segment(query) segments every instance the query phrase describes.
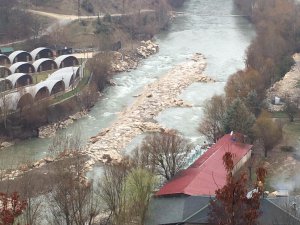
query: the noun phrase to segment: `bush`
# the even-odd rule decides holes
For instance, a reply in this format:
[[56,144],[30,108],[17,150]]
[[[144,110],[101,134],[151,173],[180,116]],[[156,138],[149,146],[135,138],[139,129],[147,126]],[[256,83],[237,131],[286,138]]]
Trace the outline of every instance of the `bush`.
[[90,13],[94,13],[94,7],[92,3],[87,0],[85,0],[81,3],[81,7],[86,11]]
[[293,146],[289,146],[285,145],[286,146],[281,146],[280,149],[281,151],[286,152],[293,152],[295,150]]

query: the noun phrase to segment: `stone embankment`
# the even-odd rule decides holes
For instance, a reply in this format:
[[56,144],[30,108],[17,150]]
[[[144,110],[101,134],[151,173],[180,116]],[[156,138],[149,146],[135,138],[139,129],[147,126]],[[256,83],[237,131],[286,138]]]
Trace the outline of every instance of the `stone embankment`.
[[116,122],[109,128],[103,130],[97,135],[91,138],[91,140],[85,151],[85,153],[92,158],[86,163],[86,169],[89,169],[96,161],[107,162],[118,162],[122,157],[122,150],[131,142],[133,138],[140,134],[147,132],[158,132],[166,129],[154,122],[153,123],[155,117],[162,111],[171,107],[187,107],[192,106],[178,98],[178,96],[186,87],[195,82],[215,82],[212,78],[207,77],[202,74],[206,66],[205,57],[201,54],[195,54],[191,60],[178,65],[154,83],[148,85],[140,94],[132,105],[122,112]]
[[298,101],[298,97],[300,94],[300,54],[295,54],[293,57],[296,63],[286,75],[279,81],[275,83],[272,87],[268,89],[267,94],[267,100],[269,107],[268,107],[270,111],[282,111],[284,108],[284,104],[276,105],[271,104],[271,103],[273,99],[273,102],[275,97],[279,97],[281,99],[289,98],[292,101]]
[[154,43],[150,40],[146,41],[141,41],[141,46],[137,48],[133,54],[128,53],[114,52],[113,54],[113,58],[111,68],[111,72],[115,73],[129,71],[133,69],[136,69],[140,60],[140,59],[144,59],[158,52],[160,50],[159,49],[158,45]]
[[47,138],[55,136],[55,133],[60,129],[64,129],[66,128],[75,121],[87,115],[87,111],[81,111],[77,113],[68,117],[66,120],[62,121],[43,126],[39,128],[39,138]]

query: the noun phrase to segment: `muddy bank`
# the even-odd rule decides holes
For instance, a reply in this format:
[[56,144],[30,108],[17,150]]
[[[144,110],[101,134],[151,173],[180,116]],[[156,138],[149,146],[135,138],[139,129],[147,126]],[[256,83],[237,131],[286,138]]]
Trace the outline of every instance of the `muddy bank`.
[[110,127],[102,131],[97,135],[90,139],[90,143],[86,148],[85,153],[92,158],[88,163],[90,167],[95,161],[107,162],[108,160],[117,161],[121,159],[122,151],[132,140],[136,136],[145,132],[156,132],[165,129],[155,122],[154,118],[162,111],[171,107],[188,107],[192,105],[183,101],[177,97],[186,87],[195,82],[214,82],[211,78],[204,76],[203,72],[206,66],[205,57],[201,54],[195,54],[192,58],[183,63],[176,66],[161,78],[155,82],[145,87],[143,91],[138,96],[134,103],[124,111],[120,115],[116,122]]

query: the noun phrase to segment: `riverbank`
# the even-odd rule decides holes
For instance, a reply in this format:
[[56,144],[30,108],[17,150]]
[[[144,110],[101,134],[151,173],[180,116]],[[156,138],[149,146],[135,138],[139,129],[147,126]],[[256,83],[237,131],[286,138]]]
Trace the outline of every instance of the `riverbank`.
[[132,105],[123,111],[113,125],[108,128],[103,130],[97,135],[90,139],[90,144],[86,147],[85,154],[91,157],[91,161],[87,162],[87,167],[91,167],[96,161],[105,162],[120,161],[122,157],[122,151],[136,136],[146,132],[159,132],[166,129],[160,126],[155,120],[155,117],[162,111],[171,107],[190,107],[190,104],[178,99],[178,95],[187,87],[194,82],[213,82],[214,80],[202,74],[206,66],[205,57],[201,54],[195,54],[192,58],[176,66],[155,82],[144,88]]

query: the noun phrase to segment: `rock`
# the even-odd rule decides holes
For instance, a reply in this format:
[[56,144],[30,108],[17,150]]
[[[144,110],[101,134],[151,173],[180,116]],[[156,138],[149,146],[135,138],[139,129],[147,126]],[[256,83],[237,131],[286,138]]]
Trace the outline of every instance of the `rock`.
[[2,142],[1,145],[2,148],[6,148],[11,146],[15,144],[11,142]]
[[47,164],[48,163],[54,162],[54,159],[47,157],[48,158],[44,158],[44,160]]
[[112,79],[110,79],[107,83],[111,86],[116,86],[117,85],[115,81]]
[[153,97],[153,94],[151,92],[149,95],[148,93],[146,97],[149,98]]

